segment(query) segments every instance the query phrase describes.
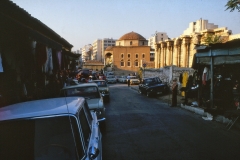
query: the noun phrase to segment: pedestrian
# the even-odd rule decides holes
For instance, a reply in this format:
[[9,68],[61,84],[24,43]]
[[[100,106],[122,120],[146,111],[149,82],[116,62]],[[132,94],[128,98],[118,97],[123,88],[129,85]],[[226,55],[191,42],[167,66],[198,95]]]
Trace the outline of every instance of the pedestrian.
[[127,77],[127,82],[129,88],[130,85],[130,73]]
[[176,107],[177,105],[177,96],[178,86],[177,79],[175,78],[173,79],[172,90],[172,105],[169,107]]

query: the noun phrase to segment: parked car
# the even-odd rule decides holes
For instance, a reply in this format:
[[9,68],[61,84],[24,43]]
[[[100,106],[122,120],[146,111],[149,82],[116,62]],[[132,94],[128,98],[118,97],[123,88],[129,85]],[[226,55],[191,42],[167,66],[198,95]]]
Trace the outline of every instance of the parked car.
[[96,111],[98,119],[98,120],[103,121],[105,121],[105,108],[103,104],[103,99],[98,88],[98,85],[95,83],[83,83],[81,84],[80,84],[72,86],[67,86],[61,89],[60,96],[63,97],[71,97],[75,96],[79,97],[83,97],[86,99],[90,110],[92,110]]
[[106,77],[106,82],[109,83],[116,83],[116,79],[114,75],[110,75]]
[[153,96],[164,94],[167,94],[169,91],[169,86],[161,81],[159,78],[160,77],[152,77],[150,78],[144,78],[142,82],[142,83],[139,84],[139,93],[144,94],[146,94],[148,97]]
[[95,112],[90,111],[84,98],[76,97],[68,97],[66,98],[55,98],[23,102],[0,108],[0,151],[1,159],[5,160],[16,159],[20,159],[24,160],[31,159],[39,160],[56,159],[74,160],[81,159],[93,159],[102,160],[102,137]]
[[119,82],[122,83],[127,83],[127,76],[120,76],[118,79]]
[[116,82],[120,83],[119,82],[119,78],[122,76],[115,76],[116,80]]
[[102,96],[104,101],[109,101],[110,99],[110,94],[108,85],[105,80],[93,80],[93,82],[95,82],[98,86],[100,92]]
[[109,76],[114,75],[114,72],[107,72],[105,73],[106,77]]
[[130,84],[132,85],[136,84],[137,86],[140,82],[140,80],[135,76],[130,76]]

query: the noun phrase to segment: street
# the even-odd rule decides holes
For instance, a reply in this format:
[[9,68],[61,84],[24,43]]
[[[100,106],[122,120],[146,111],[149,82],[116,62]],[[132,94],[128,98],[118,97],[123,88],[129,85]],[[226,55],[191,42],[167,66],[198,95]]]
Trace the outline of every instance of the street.
[[200,115],[195,114],[179,107],[169,107],[167,103],[163,102],[156,98],[150,98],[140,94],[126,85],[127,84],[110,84],[110,102],[106,104],[106,119],[107,117],[106,129],[103,133],[103,160],[131,160],[135,159],[142,160],[150,160],[182,159],[201,160],[240,159],[240,155],[239,151],[240,145],[240,131],[236,130],[232,130],[228,131],[224,125],[214,121],[206,121],[202,119]]

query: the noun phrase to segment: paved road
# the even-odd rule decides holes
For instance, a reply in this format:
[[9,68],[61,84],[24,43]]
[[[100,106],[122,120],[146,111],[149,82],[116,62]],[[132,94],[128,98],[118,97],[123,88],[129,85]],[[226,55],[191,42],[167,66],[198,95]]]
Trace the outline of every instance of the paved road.
[[173,108],[168,107],[168,104],[155,98],[149,98],[136,92],[125,85],[119,84],[110,85],[111,98],[110,102],[106,105],[106,118],[107,116],[106,130],[103,134],[103,160],[160,160],[178,159],[191,160],[219,160],[223,159],[240,160],[240,131],[234,130],[227,131],[224,125],[213,121],[205,121],[198,115],[183,109],[179,107]]

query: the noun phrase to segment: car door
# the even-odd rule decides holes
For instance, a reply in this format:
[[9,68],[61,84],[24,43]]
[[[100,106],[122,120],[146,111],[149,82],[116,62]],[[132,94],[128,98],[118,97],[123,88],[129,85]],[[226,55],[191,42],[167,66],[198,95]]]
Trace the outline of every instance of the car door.
[[79,111],[78,116],[83,137],[85,152],[87,158],[88,156],[88,159],[94,159],[101,160],[102,158],[102,140],[101,142],[102,136],[100,132],[99,125],[99,124],[97,120],[97,117],[95,112],[89,110],[87,103],[85,101],[83,108]]

